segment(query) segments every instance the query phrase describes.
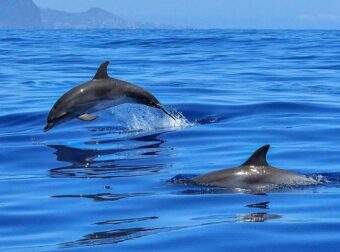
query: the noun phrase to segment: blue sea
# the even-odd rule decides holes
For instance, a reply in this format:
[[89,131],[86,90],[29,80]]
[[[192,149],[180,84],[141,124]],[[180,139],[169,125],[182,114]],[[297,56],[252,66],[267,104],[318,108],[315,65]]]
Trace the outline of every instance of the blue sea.
[[[340,165],[340,31],[238,30],[2,30],[0,37],[0,251],[324,251],[338,251],[340,243]],[[47,133],[43,132],[48,112],[58,98],[69,89],[93,78],[97,68],[105,59],[110,61],[109,74],[113,77],[134,83],[152,92],[178,119],[174,121],[157,110],[140,105],[122,105],[99,113],[99,119],[91,122],[75,120],[58,126]],[[328,177],[333,183],[270,192],[266,194],[236,193],[190,185],[170,183],[172,178],[181,174],[200,174],[241,164],[258,148],[265,144],[271,144],[267,161],[274,166],[304,174],[317,174]]]

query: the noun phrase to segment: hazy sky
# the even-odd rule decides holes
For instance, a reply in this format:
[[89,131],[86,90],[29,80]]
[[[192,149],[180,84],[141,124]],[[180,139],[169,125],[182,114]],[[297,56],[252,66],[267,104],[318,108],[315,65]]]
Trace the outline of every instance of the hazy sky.
[[188,26],[194,28],[276,28],[317,29],[340,29],[340,0],[33,0],[37,5],[43,8],[50,8],[72,12],[77,12],[86,10],[92,7],[99,7],[125,18],[133,21],[146,22],[156,22],[180,26]]

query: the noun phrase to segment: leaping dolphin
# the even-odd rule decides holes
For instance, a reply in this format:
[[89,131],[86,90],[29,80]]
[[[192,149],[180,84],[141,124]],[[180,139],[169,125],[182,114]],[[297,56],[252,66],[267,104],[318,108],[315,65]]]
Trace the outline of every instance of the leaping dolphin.
[[268,188],[280,186],[310,185],[320,183],[313,178],[276,168],[267,163],[266,156],[269,149],[270,145],[265,145],[254,152],[250,158],[240,166],[235,168],[229,168],[208,173],[207,174],[195,177],[191,180],[196,184],[214,186],[237,189],[246,189],[257,190],[263,188]]
[[104,61],[99,67],[93,79],[85,83],[79,85],[73,88],[60,97],[48,114],[47,123],[43,131],[48,131],[57,125],[75,118],[85,121],[91,121],[97,119],[96,115],[90,114],[92,113],[125,103],[133,103],[142,104],[162,110],[166,114],[175,120],[174,116],[170,114],[152,94],[142,88],[130,83],[109,77],[107,71],[107,67],[110,61]]

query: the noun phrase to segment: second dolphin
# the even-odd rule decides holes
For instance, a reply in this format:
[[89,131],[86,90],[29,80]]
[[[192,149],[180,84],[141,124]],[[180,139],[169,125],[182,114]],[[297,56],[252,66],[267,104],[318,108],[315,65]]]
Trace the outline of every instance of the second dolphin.
[[240,166],[233,168],[229,168],[212,172],[194,178],[190,181],[196,184],[231,188],[250,189],[255,191],[261,189],[270,189],[271,187],[284,186],[290,186],[313,185],[320,183],[313,178],[298,174],[274,167],[268,164],[266,157],[270,145],[265,145],[254,152],[250,158]]

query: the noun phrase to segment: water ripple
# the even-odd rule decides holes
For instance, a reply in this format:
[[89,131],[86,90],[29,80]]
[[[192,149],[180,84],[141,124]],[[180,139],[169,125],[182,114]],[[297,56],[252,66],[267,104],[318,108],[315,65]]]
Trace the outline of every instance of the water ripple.
[[[0,68],[0,187],[1,249],[17,251],[77,250],[124,251],[175,251],[180,250],[248,251],[255,248],[262,251],[335,251],[339,248],[340,200],[339,194],[340,146],[339,31],[228,30],[0,30],[0,58],[3,63]],[[153,93],[177,117],[175,121],[156,110],[142,106],[122,106],[98,113],[99,119],[92,122],[70,121],[46,133],[42,131],[49,110],[60,96],[71,88],[92,78],[98,66],[104,60],[110,60],[109,75],[137,84]],[[199,174],[240,164],[251,151],[269,142],[273,150],[268,160],[274,165],[327,180],[323,185],[304,188],[290,188],[269,193],[232,192],[219,188],[205,188],[183,183],[172,184],[168,180],[179,174]]]

